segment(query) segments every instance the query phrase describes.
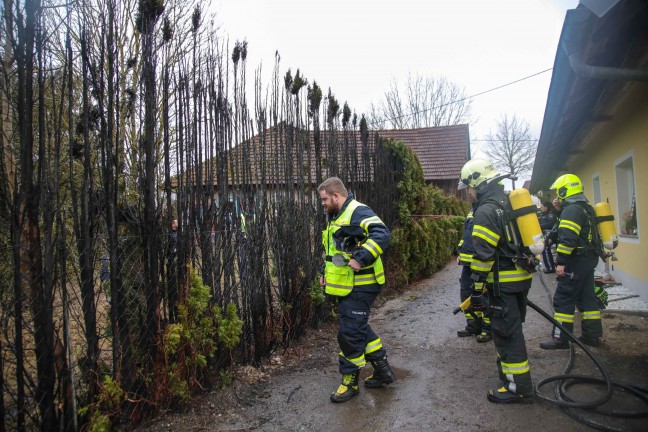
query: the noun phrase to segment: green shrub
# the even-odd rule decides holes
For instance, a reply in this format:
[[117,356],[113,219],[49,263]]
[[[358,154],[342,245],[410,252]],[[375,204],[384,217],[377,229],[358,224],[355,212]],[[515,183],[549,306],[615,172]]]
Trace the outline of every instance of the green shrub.
[[[112,426],[113,420],[117,420],[120,412],[120,406],[125,397],[125,393],[117,381],[114,381],[110,375],[106,375],[103,379],[94,409],[91,416],[87,430],[93,432],[108,432],[112,430]],[[85,406],[78,409],[79,416],[86,416],[91,406]]]
[[217,315],[219,323],[219,328],[218,332],[220,340],[227,349],[231,350],[240,342],[240,338],[242,331],[243,322],[238,316],[237,307],[231,303],[227,305],[225,317],[221,317]]
[[398,224],[392,231],[392,238],[387,263],[388,280],[389,286],[397,289],[422,278],[428,277],[448,263],[463,232],[463,223],[470,206],[468,202],[443,193],[443,191],[432,185],[425,185],[421,166],[415,154],[403,142],[391,141],[385,144],[393,157],[402,158],[395,165],[401,169],[397,186],[400,194],[400,199],[398,203]]
[[228,351],[226,356],[231,357],[231,350],[239,344],[242,331],[243,323],[234,304],[227,304],[224,316],[220,311],[219,307],[210,305],[211,296],[209,287],[203,284],[202,279],[192,267],[189,277],[190,282],[189,293],[186,304],[178,305],[179,319],[177,323],[171,324],[165,329],[164,340],[164,351],[168,358],[167,388],[171,403],[184,403],[188,401],[192,394],[205,387],[201,379],[205,376],[210,363],[209,360],[214,357],[219,344]]
[[320,305],[324,303],[326,299],[324,292],[324,288],[320,284],[320,280],[319,275],[313,280],[309,289],[309,296],[311,300],[313,305],[316,306]]

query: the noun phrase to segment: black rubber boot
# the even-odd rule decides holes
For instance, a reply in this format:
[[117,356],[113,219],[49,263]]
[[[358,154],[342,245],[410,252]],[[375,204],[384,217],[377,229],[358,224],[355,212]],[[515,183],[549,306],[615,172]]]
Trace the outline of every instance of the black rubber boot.
[[381,387],[386,384],[389,384],[393,382],[397,379],[395,375],[391,369],[389,364],[387,360],[387,356],[385,356],[381,359],[376,361],[372,361],[371,363],[374,369],[374,373],[365,380],[365,387],[372,388],[377,388]]
[[593,347],[599,347],[601,343],[599,338],[597,337],[592,337],[580,336],[578,339],[583,343],[586,345]]
[[553,338],[552,338],[548,340],[540,343],[540,348],[546,350],[565,349],[569,349],[569,344],[568,342],[564,342],[559,339]]
[[336,391],[332,393],[330,397],[331,401],[337,403],[341,403],[345,402],[349,400],[354,396],[358,395],[359,393],[358,383],[359,379],[359,370],[352,374],[344,374],[342,377],[342,382]]
[[457,335],[460,337],[468,337],[476,335],[479,335],[481,332],[481,324],[473,325],[472,326],[470,323],[466,325],[465,329],[464,329],[457,331]]
[[477,342],[481,343],[485,343],[490,342],[493,338],[491,334],[490,333],[482,332],[481,334],[476,337]]
[[533,394],[525,396],[516,394],[509,391],[506,387],[503,386],[495,390],[489,390],[487,395],[487,399],[491,402],[501,404],[513,404],[517,403],[526,404],[530,404],[534,403]]

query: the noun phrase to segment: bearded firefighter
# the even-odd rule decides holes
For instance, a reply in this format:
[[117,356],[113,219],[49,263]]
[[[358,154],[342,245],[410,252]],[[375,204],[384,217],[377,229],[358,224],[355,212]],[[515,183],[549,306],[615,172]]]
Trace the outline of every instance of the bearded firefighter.
[[365,387],[376,388],[392,383],[396,378],[387,360],[387,354],[381,340],[368,324],[372,304],[385,283],[385,276],[381,256],[388,247],[390,240],[390,231],[370,207],[355,200],[353,194],[349,194],[342,181],[335,176],[325,180],[318,188],[321,202],[327,214],[327,228],[323,231],[322,240],[325,252],[325,264],[319,283],[325,287],[325,293],[337,297],[339,322],[338,339],[340,348],[339,357],[339,370],[342,377],[341,383],[331,395],[331,401],[338,403],[345,402],[359,394],[359,378],[360,370],[368,361],[373,367],[373,374],[365,380]]

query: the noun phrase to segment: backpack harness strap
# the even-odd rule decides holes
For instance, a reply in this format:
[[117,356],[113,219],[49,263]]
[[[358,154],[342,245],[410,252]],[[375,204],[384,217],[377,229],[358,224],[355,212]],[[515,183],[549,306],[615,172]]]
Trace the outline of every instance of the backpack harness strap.
[[537,212],[537,208],[536,206],[532,204],[532,205],[519,208],[520,209],[512,210],[512,209],[507,212],[510,214],[511,219],[517,219],[518,217]]

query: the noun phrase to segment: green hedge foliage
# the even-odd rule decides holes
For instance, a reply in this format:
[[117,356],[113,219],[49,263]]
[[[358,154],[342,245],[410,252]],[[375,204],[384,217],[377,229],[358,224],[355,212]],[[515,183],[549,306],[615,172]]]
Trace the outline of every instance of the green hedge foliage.
[[470,207],[468,202],[446,194],[435,186],[425,184],[421,166],[416,155],[402,142],[393,140],[386,143],[392,154],[403,159],[399,164],[403,168],[402,175],[397,185],[400,195],[398,206],[398,219],[392,228],[392,241],[386,259],[388,285],[389,289],[399,289],[408,284],[427,277],[445,266],[451,258],[463,233],[463,223]]

